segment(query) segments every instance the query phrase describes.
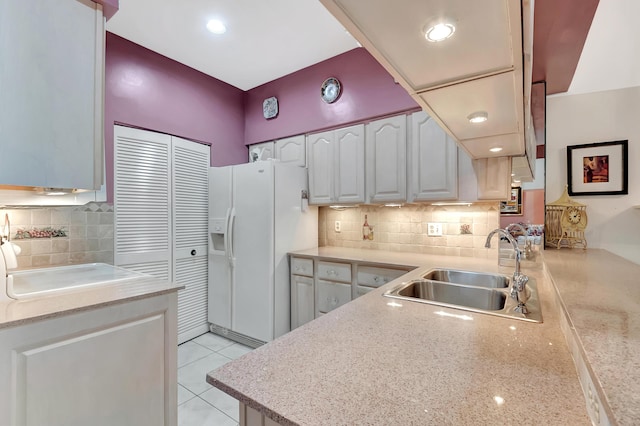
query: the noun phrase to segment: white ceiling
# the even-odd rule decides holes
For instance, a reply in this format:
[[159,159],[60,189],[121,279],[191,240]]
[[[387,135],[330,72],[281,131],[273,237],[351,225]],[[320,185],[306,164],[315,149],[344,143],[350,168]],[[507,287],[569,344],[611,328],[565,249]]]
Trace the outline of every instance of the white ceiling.
[[[317,0],[120,0],[120,10],[107,22],[107,30],[120,36],[243,90],[247,90],[357,47],[357,43]],[[207,21],[217,17],[226,23],[227,31],[224,35],[214,35],[206,29]]]
[[[120,9],[107,24],[107,30],[243,90],[250,89],[357,47],[356,42],[317,0],[120,0]],[[640,86],[640,26],[634,21],[640,14],[640,0],[600,0],[596,13],[572,82],[567,94],[573,94]],[[207,31],[205,25],[210,18],[222,18],[228,27],[226,35],[218,36]]]

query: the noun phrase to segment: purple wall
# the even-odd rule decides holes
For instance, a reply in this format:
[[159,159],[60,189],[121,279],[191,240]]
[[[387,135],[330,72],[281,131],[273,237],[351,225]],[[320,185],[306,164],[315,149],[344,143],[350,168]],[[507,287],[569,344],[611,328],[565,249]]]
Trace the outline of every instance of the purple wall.
[[106,42],[105,86],[105,152],[108,201],[113,202],[113,127],[115,122],[153,130],[207,143],[212,145],[212,166],[246,163],[248,154],[244,143],[244,92],[234,87],[140,46],[111,33],[107,33]]
[[[336,127],[411,110],[421,109],[400,85],[395,83],[390,74],[363,48],[357,48],[250,90],[246,92],[245,107],[245,144],[249,144]],[[325,79],[332,76],[338,79],[342,86],[342,93],[339,99],[332,104],[326,104],[320,97],[320,87]],[[279,113],[276,118],[267,120],[263,117],[262,106],[264,99],[276,95],[279,105]]]

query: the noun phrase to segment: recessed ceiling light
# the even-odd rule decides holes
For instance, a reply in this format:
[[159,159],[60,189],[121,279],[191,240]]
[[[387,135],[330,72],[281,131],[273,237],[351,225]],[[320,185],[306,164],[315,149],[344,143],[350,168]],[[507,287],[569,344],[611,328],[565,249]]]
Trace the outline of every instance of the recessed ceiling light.
[[440,23],[429,27],[425,32],[425,37],[427,41],[433,42],[437,42],[442,41],[450,37],[454,34],[455,30],[455,25],[448,23]]
[[224,34],[226,31],[226,27],[223,22],[217,19],[213,19],[209,20],[206,26],[209,31],[215,34]]
[[501,147],[494,147],[489,149],[490,151],[496,153],[502,151],[503,148]]
[[478,111],[473,113],[468,116],[467,117],[469,121],[470,122],[475,124],[480,123],[486,122],[488,119],[488,113],[484,111]]

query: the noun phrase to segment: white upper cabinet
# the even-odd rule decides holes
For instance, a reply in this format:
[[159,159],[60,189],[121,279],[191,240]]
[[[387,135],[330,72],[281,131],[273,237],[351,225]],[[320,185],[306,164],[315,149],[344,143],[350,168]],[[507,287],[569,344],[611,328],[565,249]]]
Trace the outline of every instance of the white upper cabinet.
[[307,140],[309,159],[309,166],[308,170],[309,178],[310,204],[328,204],[335,201],[334,190],[334,131],[315,134],[308,135]]
[[458,198],[458,148],[454,141],[440,127],[436,122],[424,112],[418,112],[410,115],[409,164],[409,192],[407,202],[443,200],[454,200]]
[[508,200],[511,186],[511,158],[507,157],[500,157],[498,158],[490,158],[473,160],[473,166],[477,179],[477,195],[479,200]]
[[0,157],[4,160],[0,171],[0,184],[64,188],[99,189],[103,179],[103,90],[105,22],[100,5],[88,0],[30,0],[28,1],[0,1],[0,141]]
[[353,203],[364,202],[364,125],[355,125],[348,128],[308,135],[307,140],[310,200],[310,204]]
[[404,114],[371,122],[366,127],[366,153],[367,203],[388,202],[402,202],[406,200],[406,144],[406,133],[407,118]]
[[253,144],[248,147],[249,151],[249,162],[263,161],[272,159],[276,159],[283,163],[292,163],[305,168],[306,164],[305,135],[299,135],[294,137],[279,139],[279,140]]
[[335,187],[335,196],[337,201],[343,203],[355,203],[364,201],[365,177],[365,167],[364,160],[365,152],[364,137],[364,125],[357,125],[335,131],[336,166]]
[[280,139],[275,142],[275,158],[284,163],[292,163],[302,167],[306,167],[306,162],[305,139],[304,135],[299,135],[293,137]]
[[[473,158],[483,158],[496,156],[488,148],[501,146],[503,150],[499,155],[524,155],[524,104],[530,101],[524,90],[524,82],[530,82],[530,45],[523,46],[523,32],[525,43],[531,44],[532,16],[533,0],[484,0],[480,2],[464,0],[401,0],[393,2],[382,0],[319,0],[337,19],[385,68],[438,124]],[[442,21],[455,26],[455,31],[450,38],[437,42],[426,41],[425,30]],[[470,123],[467,116],[480,111],[488,112],[488,121],[479,126]]]
[[250,145],[249,147],[249,162],[252,163],[258,161],[263,161],[275,158],[275,145],[273,141]]

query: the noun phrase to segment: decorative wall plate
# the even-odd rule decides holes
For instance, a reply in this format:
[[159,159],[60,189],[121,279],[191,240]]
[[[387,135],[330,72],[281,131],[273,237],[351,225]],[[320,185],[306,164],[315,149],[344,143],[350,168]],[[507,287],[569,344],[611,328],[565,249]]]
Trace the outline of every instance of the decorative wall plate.
[[278,101],[276,97],[271,97],[263,100],[263,114],[265,119],[270,119],[276,117],[278,113]]
[[321,99],[327,103],[332,103],[337,100],[341,93],[341,85],[339,81],[335,77],[331,77],[326,79],[323,83],[321,87]]

